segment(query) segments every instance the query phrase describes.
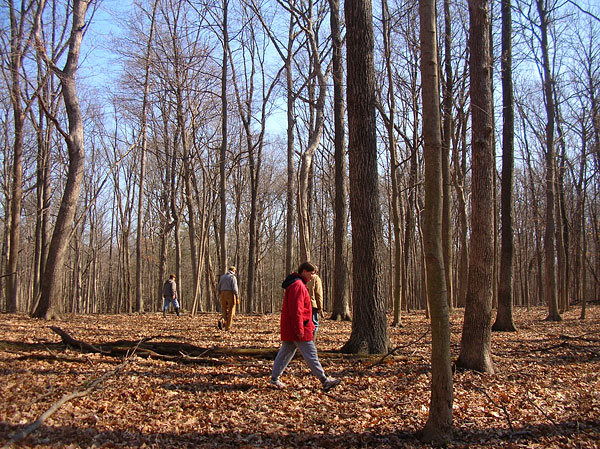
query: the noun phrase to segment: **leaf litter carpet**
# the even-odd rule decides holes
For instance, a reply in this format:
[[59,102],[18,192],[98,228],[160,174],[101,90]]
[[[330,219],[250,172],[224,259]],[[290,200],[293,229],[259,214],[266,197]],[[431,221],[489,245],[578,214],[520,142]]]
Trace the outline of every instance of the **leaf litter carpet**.
[[[69,393],[84,392],[60,405],[38,428],[16,442],[13,447],[34,448],[372,448],[426,448],[414,434],[426,424],[430,394],[430,325],[422,311],[403,314],[403,327],[389,327],[392,355],[362,357],[343,355],[337,352],[351,334],[351,323],[322,319],[317,341],[322,364],[329,375],[343,378],[342,384],[325,394],[300,357],[295,357],[282,377],[288,388],[281,390],[271,387],[268,382],[275,353],[279,346],[279,315],[237,315],[232,332],[218,331],[216,313],[163,318],[161,314],[65,316],[61,321],[46,322],[19,315],[0,314],[0,445],[6,445],[13,436],[24,430]],[[545,309],[515,309],[516,333],[492,333],[494,375],[458,370],[454,374],[453,439],[445,447],[600,448],[600,305],[588,306],[586,320],[579,320],[580,307],[564,312],[562,322],[547,322]],[[176,343],[205,349],[193,355],[181,353],[164,358],[150,351],[128,349],[120,356],[67,346],[49,326],[57,326],[75,339],[98,348],[112,342],[150,340],[156,345]],[[457,310],[451,317],[452,358],[459,354],[463,310]]]

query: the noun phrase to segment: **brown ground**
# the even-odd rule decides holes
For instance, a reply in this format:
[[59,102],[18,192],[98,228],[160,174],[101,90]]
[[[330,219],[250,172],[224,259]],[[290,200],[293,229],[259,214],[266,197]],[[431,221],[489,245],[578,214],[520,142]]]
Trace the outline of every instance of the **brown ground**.
[[[384,359],[345,357],[330,352],[342,346],[351,333],[351,323],[322,321],[317,344],[327,374],[344,377],[342,385],[324,394],[301,358],[292,362],[283,377],[289,388],[281,391],[268,386],[273,353],[279,347],[278,315],[236,316],[235,329],[227,334],[216,329],[217,314],[163,318],[159,315],[66,316],[63,321],[49,322],[34,320],[22,315],[0,315],[0,445],[4,445],[14,434],[28,426],[66,394],[87,389],[92,381],[114,370],[121,362],[120,357],[86,353],[65,346],[49,326],[54,325],[68,332],[73,338],[97,345],[124,339],[135,341],[150,336],[154,342],[186,343],[209,349],[263,348],[270,351],[251,353],[206,352],[198,355],[198,360],[161,360],[134,356],[116,375],[111,375],[93,391],[65,403],[36,430],[20,441],[18,447],[114,448],[229,447],[261,448],[288,447],[358,448],[423,447],[413,434],[427,422],[430,383],[428,323],[422,312],[403,315],[403,328],[390,328],[390,337],[397,356]],[[519,333],[494,333],[492,337],[496,375],[486,375],[462,370],[454,374],[454,440],[446,447],[572,447],[583,448],[600,447],[600,305],[589,307],[586,321],[579,320],[580,308],[565,313],[562,323],[545,322],[544,309],[514,311]],[[462,318],[462,310],[452,317],[453,358],[458,356]]]

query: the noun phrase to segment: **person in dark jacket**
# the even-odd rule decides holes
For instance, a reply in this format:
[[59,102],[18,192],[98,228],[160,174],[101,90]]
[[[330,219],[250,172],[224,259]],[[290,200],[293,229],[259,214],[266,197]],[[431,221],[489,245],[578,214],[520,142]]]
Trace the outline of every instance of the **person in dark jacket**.
[[312,373],[316,377],[320,380],[324,391],[328,391],[339,384],[341,380],[326,375],[319,360],[316,348],[313,341],[313,335],[315,327],[312,320],[312,311],[311,300],[305,284],[311,280],[316,271],[316,267],[310,262],[303,262],[299,267],[297,273],[293,273],[287,276],[281,285],[285,289],[280,320],[280,331],[282,344],[274,362],[270,382],[274,387],[283,388],[287,386],[279,379],[283,372],[296,353],[296,349],[299,349]]
[[163,296],[164,300],[163,313],[163,317],[165,317],[170,303],[173,303],[177,316],[180,316],[180,311],[179,304],[177,298],[177,290],[175,281],[176,277],[174,274],[171,274],[168,280],[164,282],[163,289]]

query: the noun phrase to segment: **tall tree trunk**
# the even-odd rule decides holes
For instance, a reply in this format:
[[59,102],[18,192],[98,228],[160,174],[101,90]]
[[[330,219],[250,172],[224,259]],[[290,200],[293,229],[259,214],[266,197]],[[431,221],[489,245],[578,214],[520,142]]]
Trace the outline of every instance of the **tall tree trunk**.
[[457,121],[461,130],[460,134],[461,136],[453,152],[454,164],[454,179],[453,183],[455,188],[457,204],[458,240],[459,251],[457,257],[457,285],[456,304],[460,307],[464,307],[466,300],[468,269],[469,250],[468,243],[468,226],[467,203],[464,186],[464,182],[466,170],[466,132],[465,130],[466,114],[462,107],[459,111]]
[[223,51],[221,81],[221,141],[219,165],[220,177],[219,193],[220,195],[220,225],[219,229],[220,245],[220,256],[219,267],[220,273],[226,273],[227,269],[227,242],[226,231],[227,219],[226,196],[226,157],[228,142],[227,119],[228,115],[227,112],[228,108],[227,93],[228,53],[229,40],[228,31],[228,0],[223,0],[222,6],[223,12],[222,30],[223,34]]
[[[560,152],[556,186],[557,190],[556,200],[557,224],[556,240],[557,244],[558,280],[558,296],[559,310],[565,311],[569,311],[569,294],[568,290],[570,265],[569,264],[570,259],[568,250],[569,246],[569,226],[565,204],[564,176],[567,169],[566,164],[567,157],[565,136],[562,130],[560,114],[560,108],[557,104],[557,130]],[[556,94],[554,91],[554,97],[556,98]]]
[[554,142],[555,106],[552,85],[552,79],[548,43],[548,33],[549,19],[544,0],[536,0],[537,7],[540,20],[541,46],[543,65],[543,75],[544,95],[546,110],[546,137],[545,160],[546,180],[545,184],[546,196],[546,223],[544,238],[544,271],[545,277],[544,294],[549,313],[546,320],[553,321],[562,321],[558,307],[556,261],[556,237],[555,232],[556,226],[555,175],[555,153]]
[[382,231],[378,181],[375,109],[374,46],[371,0],[346,0],[345,5],[347,52],[347,95],[349,142],[350,203],[352,234],[353,273],[353,300],[354,308],[351,337],[341,350],[346,353],[386,353],[389,347],[388,329],[384,299],[381,294],[381,272],[380,249]]
[[331,32],[333,44],[333,72],[334,94],[334,142],[335,180],[334,246],[333,295],[333,311],[330,319],[339,320],[351,320],[348,291],[347,241],[348,221],[347,199],[348,195],[346,168],[346,148],[344,122],[345,108],[343,94],[344,84],[342,52],[343,48],[339,11],[340,7],[339,0],[329,0]]
[[141,122],[141,147],[139,175],[139,189],[137,215],[136,256],[136,310],[140,313],[144,312],[142,264],[142,251],[143,231],[144,209],[146,164],[147,144],[147,120],[148,98],[150,90],[150,84],[149,80],[150,72],[150,57],[152,48],[154,29],[158,0],[154,0],[151,17],[149,34],[146,47],[146,52],[144,62],[144,92],[142,101]]
[[308,15],[304,16],[305,24],[304,29],[307,37],[311,66],[311,72],[318,87],[318,94],[315,103],[310,105],[312,115],[315,119],[310,121],[310,128],[307,147],[301,156],[298,177],[298,196],[297,209],[300,250],[300,258],[304,261],[311,260],[311,234],[309,204],[310,176],[314,155],[321,141],[325,120],[324,112],[327,96],[327,84],[328,76],[324,73],[321,63],[321,56],[317,39],[313,25],[312,10],[309,10]]
[[491,355],[491,329],[493,258],[493,199],[492,184],[494,158],[492,142],[493,125],[492,118],[492,94],[490,73],[492,62],[490,54],[489,28],[490,24],[489,6],[487,0],[469,0],[470,26],[469,47],[471,51],[470,67],[471,71],[472,161],[471,230],[468,282],[465,313],[460,352],[457,365],[465,368],[487,373],[494,373],[494,367]]
[[[42,278],[41,298],[37,307],[33,313],[33,317],[49,319],[60,316],[60,304],[59,291],[65,253],[69,242],[84,172],[85,154],[84,145],[83,122],[76,87],[75,77],[85,25],[85,17],[89,2],[82,0],[74,0],[72,6],[72,26],[69,41],[69,50],[65,65],[62,70],[55,66],[53,62],[46,58],[61,81],[63,95],[68,121],[68,133],[64,133],[69,156],[69,162],[66,181],[50,245],[47,265]],[[39,51],[43,52],[44,47],[40,36],[41,17],[45,4],[45,0],[41,0],[36,17],[36,36]]]
[[512,27],[511,0],[501,0],[502,20],[502,45],[501,68],[503,103],[503,135],[502,142],[503,146],[502,161],[501,196],[501,215],[502,225],[501,246],[497,317],[492,329],[496,331],[517,331],[513,318],[513,273],[514,269],[513,220],[513,193],[514,141],[514,109],[512,71]]
[[290,14],[290,19],[288,37],[287,54],[284,59],[286,79],[286,96],[287,106],[286,110],[287,118],[287,180],[286,223],[286,248],[285,263],[286,273],[291,273],[293,268],[294,217],[295,203],[294,198],[296,187],[295,179],[294,148],[294,130],[296,122],[294,108],[295,96],[293,92],[293,72],[292,65],[295,21],[293,14]]
[[[33,269],[33,294],[34,302],[33,309],[38,305],[34,303],[39,297],[41,275],[43,272],[47,256],[48,218],[49,196],[50,189],[49,182],[49,154],[50,140],[47,127],[43,127],[44,119],[44,112],[40,106],[39,115],[39,123],[37,132],[38,142],[38,146],[36,174],[36,203],[37,207],[35,231],[35,243]],[[47,94],[47,89],[43,89],[43,95]],[[48,122],[48,127],[52,127]]]
[[451,59],[452,51],[452,33],[450,9],[450,0],[444,0],[444,65],[445,81],[443,85],[443,100],[442,147],[443,151],[442,156],[442,197],[443,201],[442,224],[442,240],[447,297],[449,308],[449,314],[453,309],[453,285],[452,268],[453,250],[452,206],[451,197],[450,155],[451,149],[453,124],[452,109],[453,97],[454,91]]
[[12,314],[18,310],[18,260],[21,247],[21,212],[23,200],[23,148],[25,117],[33,100],[28,100],[24,106],[23,102],[21,83],[22,76],[21,72],[23,58],[29,46],[30,39],[25,37],[25,26],[29,13],[35,3],[22,1],[19,12],[15,8],[13,0],[8,1],[10,25],[10,51],[8,56],[10,75],[10,98],[13,111],[13,128],[14,126],[11,196],[10,200],[8,256],[6,269],[7,273],[7,288],[6,293],[7,311]]
[[424,155],[425,163],[425,201],[423,235],[426,269],[427,296],[431,319],[432,344],[431,367],[432,372],[431,385],[431,399],[428,419],[421,436],[424,440],[438,444],[443,444],[451,440],[452,430],[453,385],[450,352],[450,340],[449,307],[447,297],[447,284],[445,278],[444,257],[442,233],[443,217],[443,150],[441,131],[437,53],[437,28],[435,10],[435,2],[431,0],[419,0],[422,86]]
[[393,321],[391,326],[402,326],[401,316],[402,300],[401,290],[402,256],[400,220],[400,195],[398,185],[398,171],[399,167],[397,151],[397,146],[395,134],[395,117],[396,111],[394,81],[391,58],[391,50],[390,21],[389,11],[387,0],[383,0],[382,5],[382,17],[384,50],[384,56],[388,86],[388,92],[389,114],[385,119],[389,143],[388,141],[390,156],[390,175],[392,191],[391,204],[392,213],[393,243],[392,287]]
[[22,202],[23,194],[22,190],[23,180],[23,167],[22,163],[23,155],[23,140],[24,116],[22,111],[20,93],[20,87],[16,87],[19,82],[18,68],[12,69],[17,72],[13,77],[12,96],[14,96],[13,105],[14,133],[12,178],[10,206],[10,213],[9,236],[7,270],[7,290],[6,294],[7,306],[7,311],[14,314],[17,310],[18,302],[18,260],[20,249],[21,215]]

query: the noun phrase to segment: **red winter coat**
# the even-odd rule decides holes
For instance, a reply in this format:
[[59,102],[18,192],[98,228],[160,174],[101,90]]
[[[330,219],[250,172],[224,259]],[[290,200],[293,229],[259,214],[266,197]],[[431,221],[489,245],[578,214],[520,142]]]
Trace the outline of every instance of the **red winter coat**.
[[310,297],[304,281],[298,274],[294,273],[286,278],[282,285],[285,289],[280,321],[281,341],[309,341],[313,339],[314,327],[312,320],[312,309]]

